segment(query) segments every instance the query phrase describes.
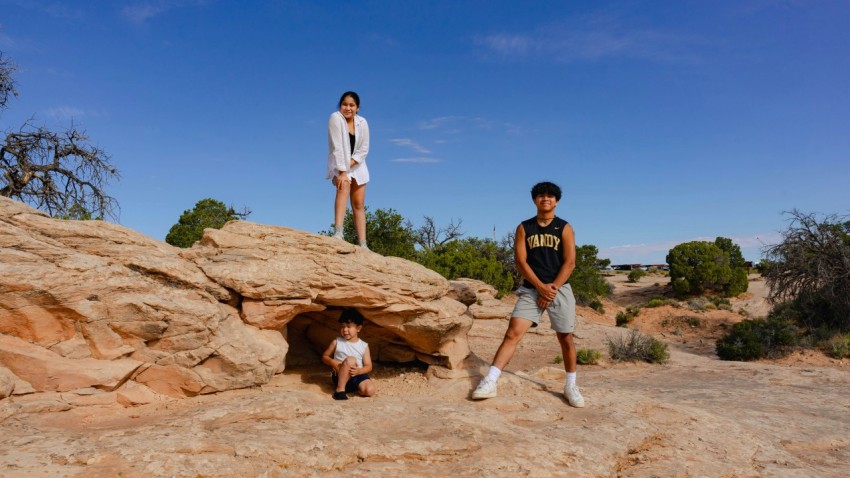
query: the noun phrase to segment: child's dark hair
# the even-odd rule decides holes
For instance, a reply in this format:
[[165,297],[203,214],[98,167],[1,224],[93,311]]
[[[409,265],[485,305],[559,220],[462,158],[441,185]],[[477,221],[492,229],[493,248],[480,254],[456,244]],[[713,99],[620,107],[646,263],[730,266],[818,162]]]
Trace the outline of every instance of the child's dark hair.
[[531,191],[532,200],[533,199],[542,194],[553,195],[558,202],[561,198],[561,190],[559,186],[551,182],[542,182],[535,184]]
[[351,308],[348,308],[343,311],[338,320],[339,323],[353,323],[356,325],[362,325],[364,321],[364,317],[355,309]]
[[339,100],[338,107],[342,107],[341,106],[346,97],[351,97],[355,103],[358,108],[360,107],[360,100],[359,96],[356,92],[350,91],[345,91],[347,92],[343,93]]

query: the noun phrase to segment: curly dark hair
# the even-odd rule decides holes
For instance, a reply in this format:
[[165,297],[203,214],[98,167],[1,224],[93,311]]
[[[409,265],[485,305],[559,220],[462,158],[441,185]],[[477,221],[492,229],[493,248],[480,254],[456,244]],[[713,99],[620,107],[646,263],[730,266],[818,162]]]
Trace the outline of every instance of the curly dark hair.
[[560,187],[552,182],[540,182],[535,185],[531,190],[531,195],[533,199],[542,194],[546,194],[553,195],[557,201],[560,201],[562,193]]

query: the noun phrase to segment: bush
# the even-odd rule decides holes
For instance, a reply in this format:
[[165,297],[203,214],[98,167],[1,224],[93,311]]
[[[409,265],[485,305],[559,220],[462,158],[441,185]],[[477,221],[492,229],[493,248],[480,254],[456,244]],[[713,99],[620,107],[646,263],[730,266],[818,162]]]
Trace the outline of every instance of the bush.
[[[377,209],[373,212],[366,206],[366,235],[369,249],[381,255],[398,257],[410,260],[416,260],[417,254],[415,247],[416,236],[411,223],[393,209]],[[356,245],[358,241],[352,210],[348,209],[345,214],[343,226],[343,236],[346,241]],[[332,224],[330,229],[318,232],[322,235],[332,236],[334,232]]]
[[647,272],[644,270],[639,268],[631,270],[628,274],[627,277],[628,282],[633,283],[637,282],[643,277],[647,275]]
[[819,218],[813,214],[805,214],[795,210],[791,212],[791,223],[783,235],[783,241],[779,244],[767,247],[764,252],[768,259],[765,263],[763,275],[770,290],[770,298],[774,303],[791,305],[796,309],[802,326],[812,329],[823,327],[842,332],[850,331],[850,222],[847,218],[832,215]]
[[659,307],[667,305],[678,307],[679,305],[677,301],[673,300],[656,297],[650,300],[645,306],[647,308],[652,308]]
[[779,357],[788,353],[790,347],[798,343],[800,336],[799,332],[792,319],[787,314],[778,316],[771,316],[766,319],[748,319],[734,325],[731,331],[717,341],[716,350],[718,357],[724,360],[749,361],[758,359]]
[[450,280],[463,277],[480,280],[495,287],[498,291],[500,297],[513,290],[515,284],[512,274],[504,269],[503,264],[497,258],[499,245],[494,241],[488,239],[468,238],[459,240],[454,240],[422,254],[419,261],[422,265],[439,273]]
[[220,201],[210,198],[199,200],[193,209],[184,211],[177,223],[171,227],[164,241],[174,246],[184,248],[189,248],[197,241],[201,239],[205,228],[221,229],[228,221],[245,219],[251,212],[237,212],[232,207],[228,207]]
[[593,365],[597,364],[601,357],[601,352],[591,349],[579,349],[577,352],[577,363],[583,365]]
[[703,294],[709,289],[726,296],[735,296],[746,291],[748,287],[747,272],[738,246],[733,244],[730,239],[718,237],[714,243],[703,241],[694,241],[677,245],[668,254],[666,259],[670,267],[671,284],[674,294],[678,297]]
[[821,348],[825,353],[831,357],[838,359],[850,358],[850,334],[840,334],[833,337],[822,344]]
[[601,263],[607,265],[606,260],[601,260],[597,258],[598,250],[595,245],[584,245],[576,247],[576,265],[570,277],[569,282],[573,291],[577,304],[587,306],[602,297],[609,297],[612,291],[612,287],[604,278],[598,266]]
[[645,335],[636,330],[633,330],[626,334],[622,334],[616,338],[607,338],[607,342],[610,356],[613,360],[622,361],[643,361],[651,363],[665,363],[669,358],[669,352],[666,344],[651,336]]
[[601,314],[604,314],[604,308],[602,303],[599,299],[595,299],[591,301],[591,302],[588,306],[593,309],[597,312]]
[[632,306],[628,306],[625,311],[621,311],[617,313],[615,317],[617,327],[623,327],[632,321],[639,313],[640,308]]
[[706,310],[706,305],[711,303],[704,298],[699,298],[693,299],[688,301],[688,309],[696,311],[701,311]]

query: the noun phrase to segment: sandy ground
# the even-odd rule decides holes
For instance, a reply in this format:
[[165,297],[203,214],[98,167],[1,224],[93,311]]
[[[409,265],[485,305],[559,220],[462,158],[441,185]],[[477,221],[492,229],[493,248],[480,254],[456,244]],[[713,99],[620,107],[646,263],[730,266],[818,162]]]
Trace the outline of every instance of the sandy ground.
[[697,311],[669,306],[642,310],[631,326],[666,341],[672,354],[668,364],[620,363],[608,360],[606,340],[627,331],[614,325],[616,312],[664,294],[665,276],[649,275],[636,284],[628,284],[623,273],[608,277],[616,289],[603,314],[581,307],[577,346],[603,352],[601,363],[579,367],[579,382],[588,405],[582,409],[569,408],[561,393],[564,375],[554,334],[545,322],[528,333],[499,383],[499,397],[477,402],[468,398],[500,342],[507,320],[477,320],[469,335],[472,354],[458,379],[433,378],[423,367],[380,364],[373,374],[379,389],[378,397],[332,401],[327,369],[317,363],[293,367],[261,387],[125,409],[112,406],[69,407],[60,397],[20,397],[0,403],[0,476],[121,477],[446,476],[735,477],[850,477],[850,364],[808,350],[777,361],[747,363],[719,361],[713,353],[714,341],[733,322],[767,314],[764,283],[752,276],[748,293],[732,302],[732,310]]

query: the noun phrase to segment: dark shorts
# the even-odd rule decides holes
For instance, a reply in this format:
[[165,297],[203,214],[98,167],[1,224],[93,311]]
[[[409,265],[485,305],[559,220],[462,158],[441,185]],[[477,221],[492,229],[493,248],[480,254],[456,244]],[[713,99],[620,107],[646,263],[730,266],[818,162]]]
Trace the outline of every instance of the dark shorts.
[[[362,374],[350,378],[346,384],[345,392],[349,393],[358,392],[359,390],[359,384],[364,381],[370,379],[369,374]],[[332,372],[332,383],[335,388],[338,382],[337,374]]]

